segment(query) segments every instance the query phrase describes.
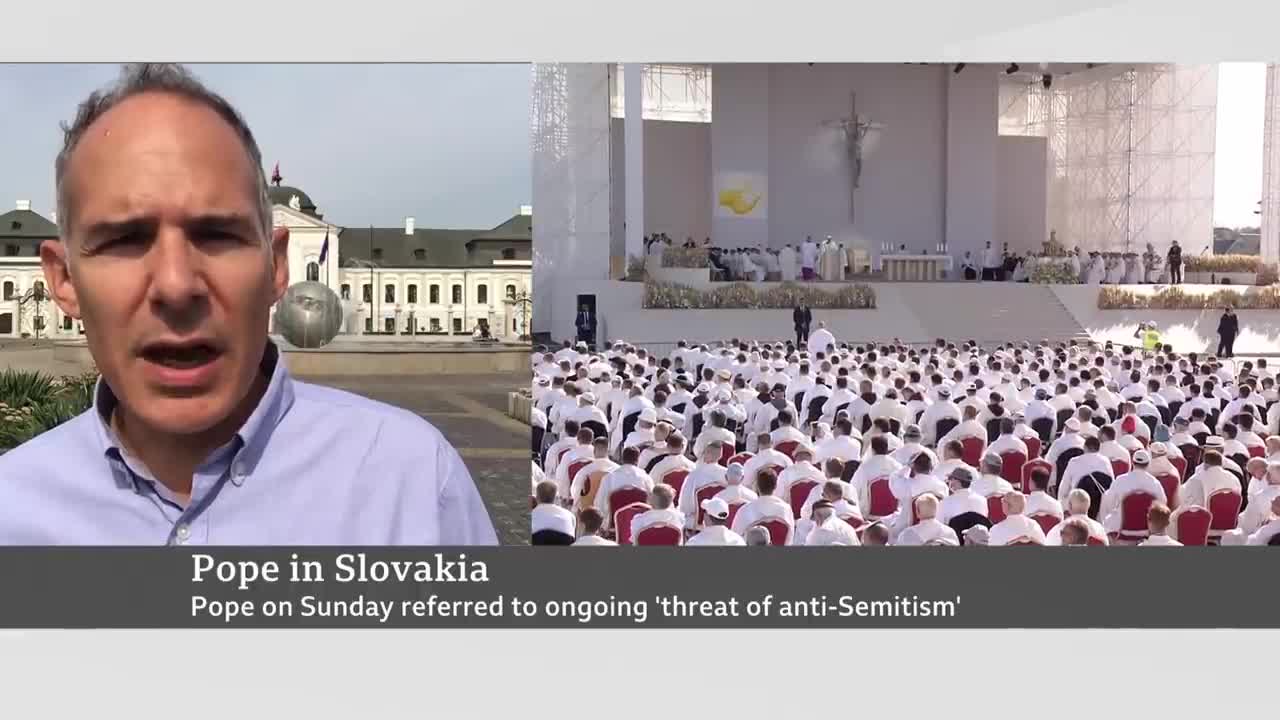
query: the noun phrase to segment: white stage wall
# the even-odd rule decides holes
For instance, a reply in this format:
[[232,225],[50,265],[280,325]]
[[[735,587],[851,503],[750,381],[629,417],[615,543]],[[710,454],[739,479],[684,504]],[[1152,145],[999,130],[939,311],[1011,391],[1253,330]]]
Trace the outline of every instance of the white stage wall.
[[[700,243],[711,234],[710,168],[711,164],[711,127],[710,123],[644,120],[645,235],[665,232],[678,244],[690,236]],[[611,176],[614,213],[614,238],[621,237],[625,205],[624,119],[614,117],[611,128],[612,160]]]
[[[770,179],[770,157],[769,114],[771,99],[770,66],[765,64],[730,64],[713,66],[712,86],[713,120],[711,130],[711,185],[704,191],[710,203],[716,203],[716,193],[732,181],[732,177],[745,175]],[[713,243],[723,247],[770,246],[770,220],[757,215],[741,217],[718,213],[713,204],[711,225]],[[763,202],[771,206],[770,187],[778,182],[768,182],[766,187],[754,187],[755,192],[764,194]],[[777,240],[776,245],[781,246],[785,242]]]
[[[876,253],[884,242],[932,252],[947,238],[957,257],[967,248],[976,250],[995,237],[997,82],[991,67],[975,65],[955,76],[948,66],[919,66],[895,64],[776,64],[768,65],[715,65],[713,75],[712,178],[746,172],[768,178],[767,219],[724,217],[713,207],[713,241],[723,246],[764,245],[779,247],[811,235],[819,239],[829,234],[848,245],[860,244]],[[849,116],[855,92],[858,113],[884,128],[871,131],[864,143],[862,180],[851,210],[852,174],[842,132],[830,123]]]
[[997,238],[1001,244],[1007,243],[1011,253],[1020,254],[1040,250],[1041,243],[1048,239],[1047,216],[1047,188],[1046,184],[1048,151],[1047,141],[1044,137],[1026,136],[1000,136],[997,143],[997,191],[996,196]]

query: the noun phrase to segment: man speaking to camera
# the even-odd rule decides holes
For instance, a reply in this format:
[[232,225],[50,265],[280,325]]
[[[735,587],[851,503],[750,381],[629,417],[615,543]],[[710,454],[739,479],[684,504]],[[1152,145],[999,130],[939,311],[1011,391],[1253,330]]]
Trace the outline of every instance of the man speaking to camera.
[[0,545],[276,545],[495,544],[497,537],[473,480],[456,452],[433,426],[412,413],[342,392],[293,380],[268,333],[269,310],[288,287],[288,229],[274,228],[259,148],[237,111],[179,67],[146,65],[127,68],[117,86],[89,96],[69,126],[55,167],[60,241],[43,243],[40,254],[46,285],[62,312],[83,322],[88,347],[101,374],[91,410],[0,457]]

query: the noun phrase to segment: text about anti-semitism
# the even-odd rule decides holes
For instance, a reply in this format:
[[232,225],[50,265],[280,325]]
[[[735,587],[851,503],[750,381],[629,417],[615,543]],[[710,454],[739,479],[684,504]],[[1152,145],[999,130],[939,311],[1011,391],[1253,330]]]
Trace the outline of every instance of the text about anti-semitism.
[[892,620],[909,625],[913,619],[933,625],[959,617],[961,596],[925,598],[912,594],[874,593],[748,593],[706,597],[707,593],[654,592],[623,594],[608,593],[608,582],[594,586],[590,597],[572,597],[569,591],[530,582],[503,582],[501,578],[491,578],[486,563],[458,554],[435,553],[415,560],[382,560],[358,551],[320,560],[302,559],[294,552],[279,560],[219,560],[210,554],[193,554],[189,617],[200,624],[308,626],[420,626],[425,619],[437,627],[645,626],[666,624],[710,627],[766,621],[771,625],[809,625],[813,619],[840,619],[855,627],[858,620]]

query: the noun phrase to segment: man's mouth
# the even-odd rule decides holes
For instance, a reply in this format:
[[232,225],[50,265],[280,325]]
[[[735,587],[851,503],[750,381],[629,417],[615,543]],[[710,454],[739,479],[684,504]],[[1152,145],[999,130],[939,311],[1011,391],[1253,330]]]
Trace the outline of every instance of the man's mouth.
[[174,343],[163,342],[149,344],[143,348],[142,357],[150,362],[172,369],[183,370],[201,367],[213,361],[222,354],[222,350],[212,342],[202,341]]

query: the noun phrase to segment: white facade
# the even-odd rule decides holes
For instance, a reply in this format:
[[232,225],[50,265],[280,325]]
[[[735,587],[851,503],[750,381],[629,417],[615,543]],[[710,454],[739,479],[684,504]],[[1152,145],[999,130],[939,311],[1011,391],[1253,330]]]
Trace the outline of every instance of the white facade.
[[46,295],[44,301],[36,302],[33,298],[22,301],[38,283],[44,287],[45,280],[38,257],[34,256],[0,257],[0,337],[32,337],[73,339],[81,334],[81,323],[63,313]]
[[[347,267],[340,266],[340,227],[280,204],[273,208],[273,224],[290,230],[289,268],[291,284],[313,278],[334,290],[343,300],[346,315],[340,334],[394,336],[399,340],[428,341],[455,336],[471,336],[479,320],[487,320],[493,338],[515,342],[532,328],[532,304],[517,301],[531,292],[531,261],[496,259],[491,267],[466,268]],[[318,263],[327,232],[329,247],[323,267]]]

